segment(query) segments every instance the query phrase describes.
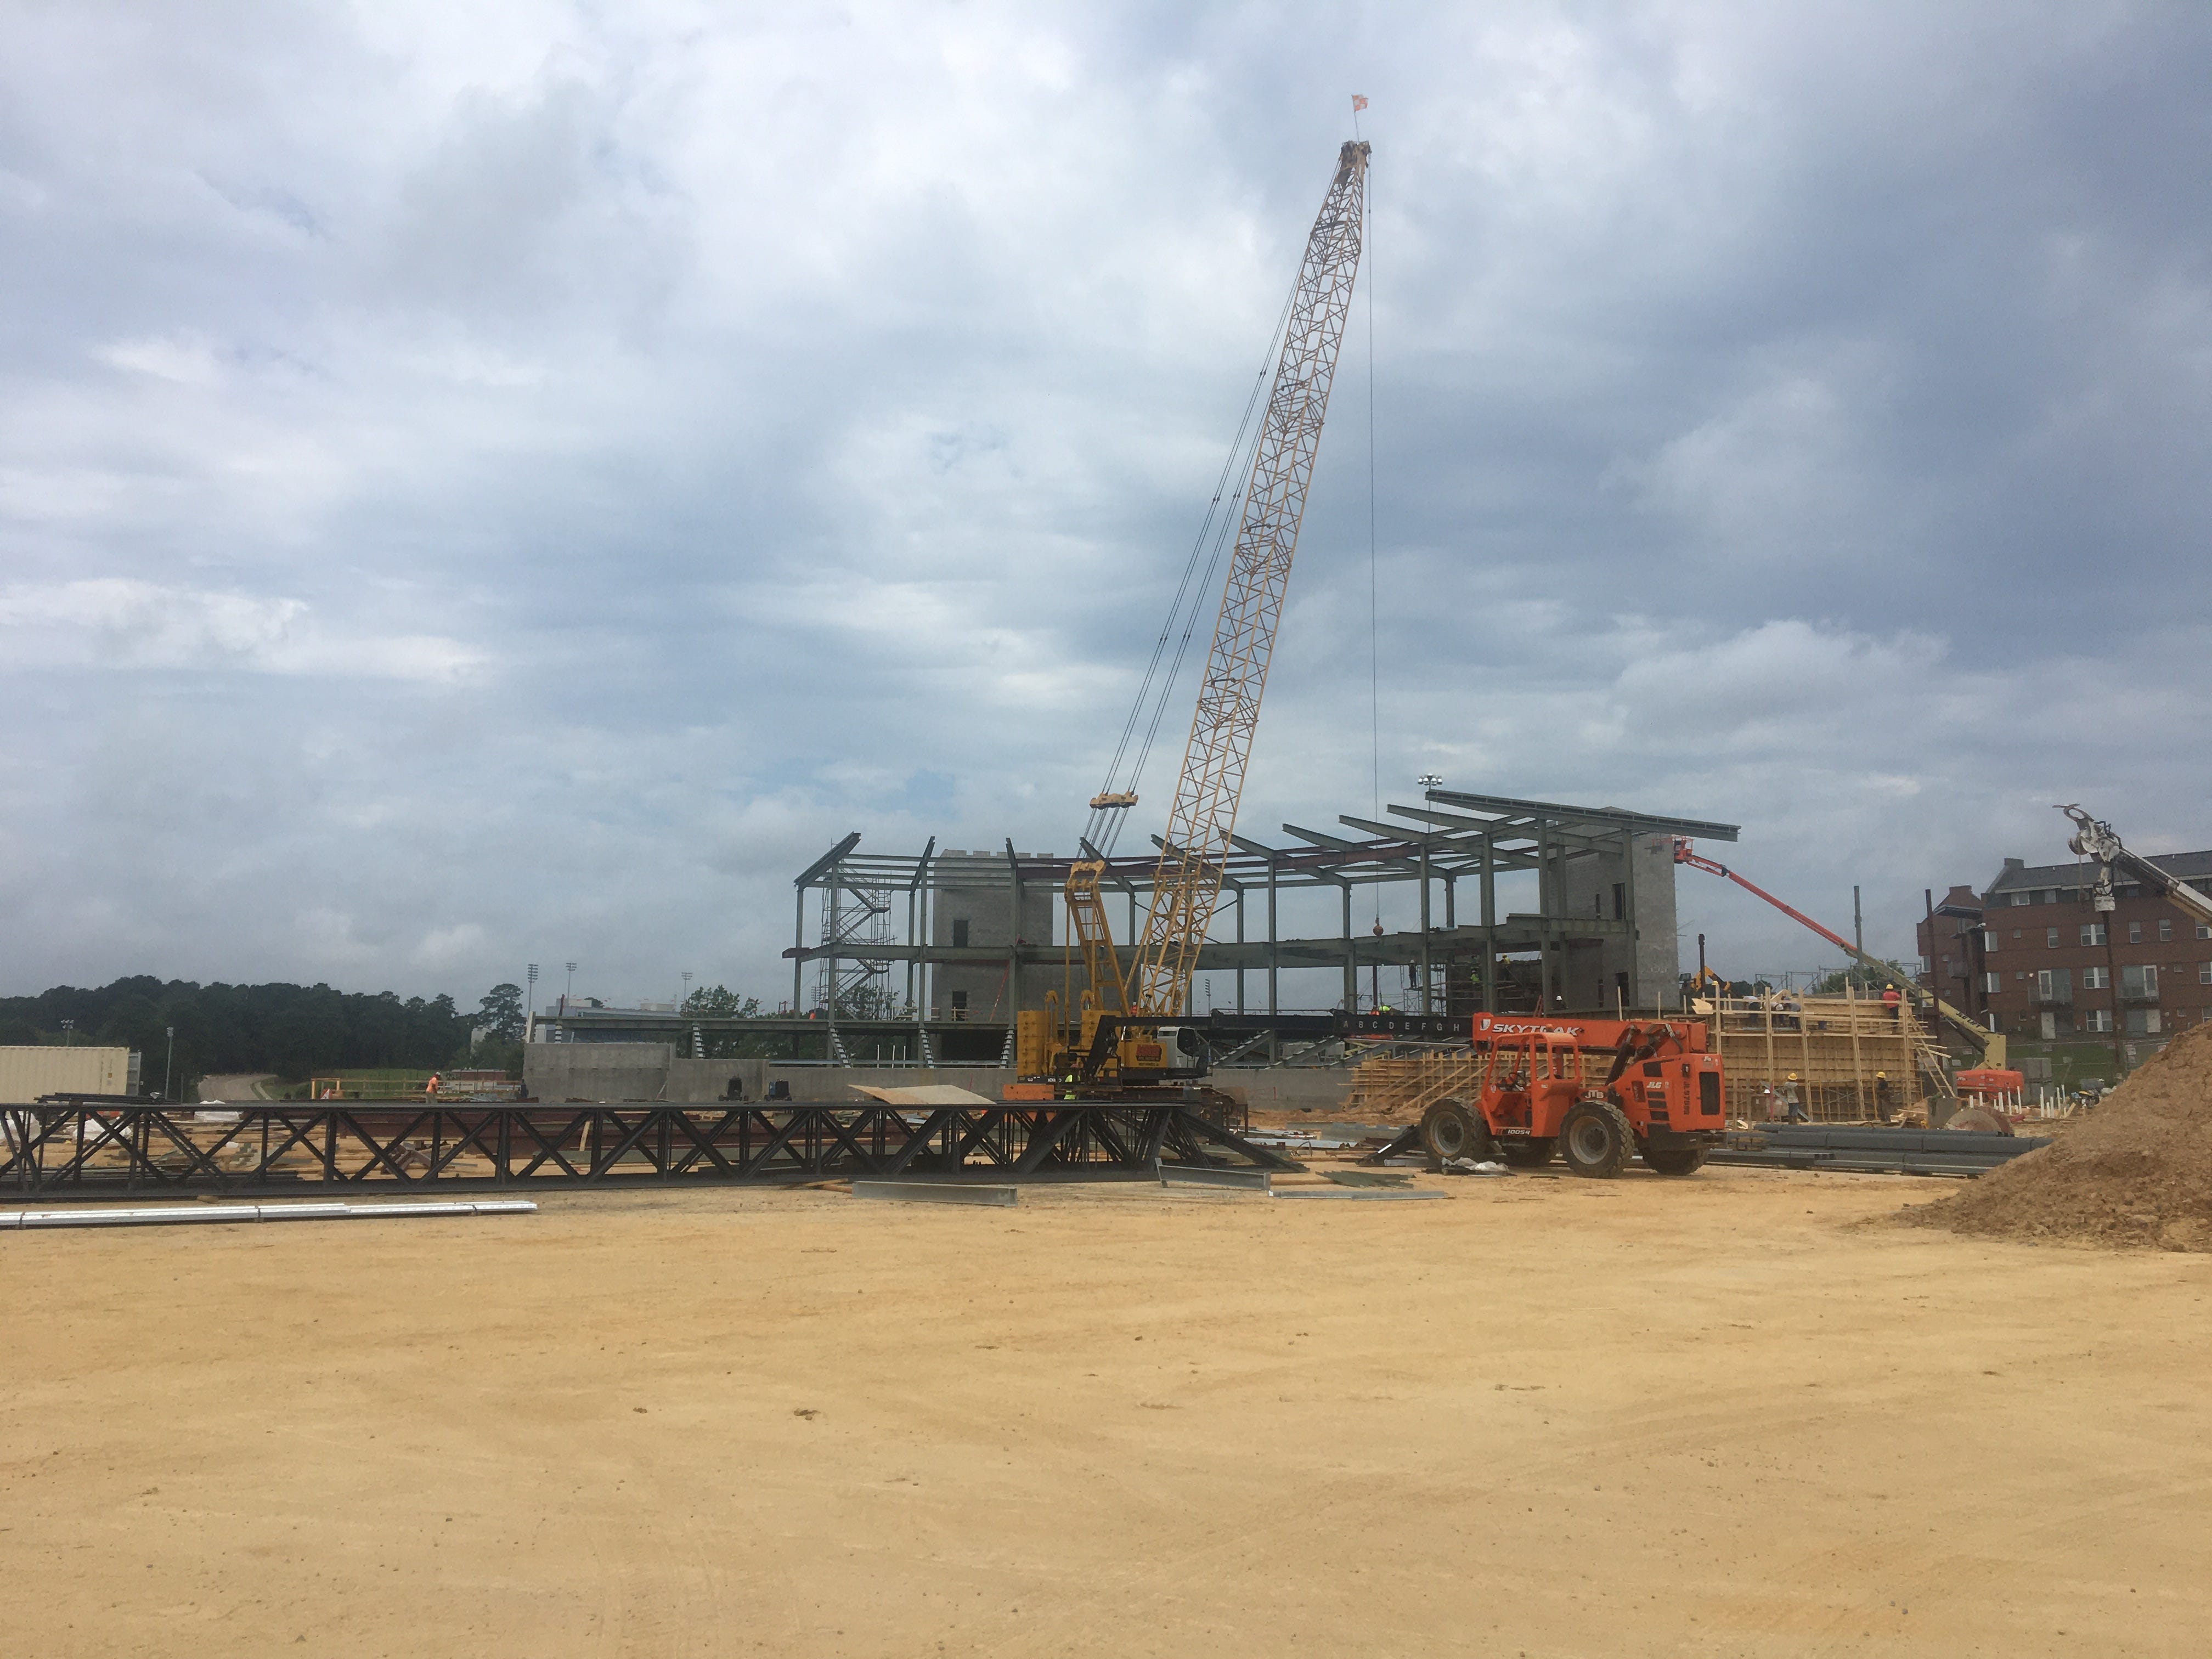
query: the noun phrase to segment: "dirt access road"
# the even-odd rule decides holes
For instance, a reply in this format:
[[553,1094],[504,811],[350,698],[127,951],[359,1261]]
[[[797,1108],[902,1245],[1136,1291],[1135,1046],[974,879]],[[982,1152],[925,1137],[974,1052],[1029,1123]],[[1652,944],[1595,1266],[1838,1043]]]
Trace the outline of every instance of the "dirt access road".
[[1009,1211],[890,1206],[818,1192],[548,1197],[534,1218],[0,1235],[0,1291],[12,1317],[0,1371],[0,1563],[11,1650],[46,1655],[632,1656],[746,1654],[1754,1656],[2201,1656],[2212,1620],[2212,1257],[2034,1249],[1856,1223],[1932,1189],[1905,1180],[1714,1170],[1690,1181],[1455,1180],[1449,1202],[1294,1201],[1145,1187],[1031,1189]]

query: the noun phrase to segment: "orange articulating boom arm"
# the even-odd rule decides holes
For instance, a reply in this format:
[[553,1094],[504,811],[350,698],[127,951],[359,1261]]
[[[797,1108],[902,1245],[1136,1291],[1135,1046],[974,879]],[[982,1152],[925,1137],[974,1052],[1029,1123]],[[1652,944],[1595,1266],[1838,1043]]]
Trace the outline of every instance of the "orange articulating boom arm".
[[1848,941],[1717,862],[1692,853],[1687,841],[1676,840],[1674,861],[1728,879],[1779,910],[1857,959],[1869,961]]
[[[1838,948],[1856,962],[1887,978],[1895,973],[1893,966],[1859,950],[1849,941],[1716,861],[1694,854],[1686,840],[1676,839],[1674,861],[1726,878],[1785,914]],[[2005,1038],[1984,1028],[1969,1016],[1908,980],[1901,994],[1930,1004],[1939,1016],[1955,1031],[1980,1048],[1985,1065],[2001,1066],[2006,1053]]]

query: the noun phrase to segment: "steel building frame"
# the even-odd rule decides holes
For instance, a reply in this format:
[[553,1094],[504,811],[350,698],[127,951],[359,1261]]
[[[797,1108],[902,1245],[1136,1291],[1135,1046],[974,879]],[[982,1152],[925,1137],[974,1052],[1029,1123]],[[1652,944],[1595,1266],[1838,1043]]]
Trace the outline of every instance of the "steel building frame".
[[[1385,821],[1346,813],[1337,819],[1353,836],[1283,824],[1300,845],[1276,847],[1236,835],[1221,876],[1235,927],[1232,939],[1210,939],[1198,956],[1196,971],[1235,974],[1237,1012],[1247,1013],[1247,973],[1265,973],[1265,1012],[1281,1012],[1279,975],[1286,968],[1340,967],[1347,1008],[1358,1006],[1358,969],[1380,964],[1417,971],[1419,1012],[1431,1012],[1431,965],[1444,951],[1477,952],[1482,963],[1483,1006],[1498,1008],[1498,958],[1512,951],[1540,951],[1547,1000],[1555,942],[1635,933],[1633,878],[1623,920],[1566,915],[1560,896],[1567,863],[1604,852],[1627,856],[1635,836],[1656,835],[1735,842],[1737,824],[1431,788],[1419,806],[1389,805]],[[1064,969],[1066,947],[1025,943],[953,947],[929,941],[928,915],[938,891],[1011,886],[1014,916],[1029,886],[1064,887],[1073,860],[1017,854],[1011,839],[988,863],[965,854],[948,870],[933,839],[920,855],[861,852],[857,831],[844,837],[794,879],[793,1009],[800,1006],[805,964],[830,956],[860,955],[908,966],[910,1023],[922,1028],[942,1018],[931,1006],[927,970],[939,964],[1006,967],[1009,1006],[1020,1006],[1023,973]],[[859,885],[904,890],[910,896],[905,941],[872,947],[809,941],[808,894]],[[1353,890],[1377,884],[1418,884],[1418,929],[1370,936],[1353,931]],[[1340,932],[1335,937],[1283,939],[1279,931],[1279,896],[1286,890],[1332,888],[1340,894]],[[1086,842],[1082,856],[1104,859],[1103,887],[1123,895],[1129,915],[1122,956],[1152,895],[1158,860],[1152,854],[1107,859]],[[1538,909],[1500,917],[1497,911],[1496,877],[1514,871],[1538,875]],[[1474,883],[1477,920],[1463,926],[1459,920],[1459,884]],[[1262,937],[1248,939],[1247,900],[1262,901]],[[1656,988],[1631,984],[1628,1000],[1641,1003]]]

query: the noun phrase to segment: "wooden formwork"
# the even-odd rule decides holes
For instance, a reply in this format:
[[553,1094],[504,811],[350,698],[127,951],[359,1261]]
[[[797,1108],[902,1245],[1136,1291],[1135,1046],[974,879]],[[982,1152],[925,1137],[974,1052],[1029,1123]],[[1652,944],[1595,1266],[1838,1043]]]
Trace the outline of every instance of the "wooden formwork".
[[[1814,1122],[1875,1121],[1885,1104],[1896,1113],[1911,1108],[1924,1091],[1923,1076],[1940,1070],[1927,1036],[1908,1009],[1856,997],[1814,997],[1779,994],[1696,1005],[1706,1016],[1712,1046],[1723,1057],[1729,1116],[1759,1121],[1768,1116],[1772,1091],[1784,1091],[1796,1073],[1795,1093]],[[1880,1097],[1876,1074],[1887,1074],[1887,1097]]]
[[[1942,1072],[1934,1048],[1911,1012],[1856,996],[1815,997],[1776,994],[1765,998],[1696,1003],[1710,1032],[1709,1044],[1723,1059],[1729,1118],[1760,1121],[1790,1090],[1815,1122],[1872,1121],[1911,1110]],[[1470,1048],[1377,1056],[1362,1062],[1354,1071],[1347,1114],[1364,1122],[1411,1122],[1439,1099],[1472,1097],[1482,1082],[1482,1057]],[[1602,1080],[1602,1065],[1591,1079]]]
[[1480,1085],[1483,1057],[1470,1048],[1431,1050],[1408,1055],[1380,1056],[1360,1062],[1354,1072],[1346,1113],[1358,1121],[1401,1123],[1417,1121],[1431,1104],[1452,1097],[1471,1099]]

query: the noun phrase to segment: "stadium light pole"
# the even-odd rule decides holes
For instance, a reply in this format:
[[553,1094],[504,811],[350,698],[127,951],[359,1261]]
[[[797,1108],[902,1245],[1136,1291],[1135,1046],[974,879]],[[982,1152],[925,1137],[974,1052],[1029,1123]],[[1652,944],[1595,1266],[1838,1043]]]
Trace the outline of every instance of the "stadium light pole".
[[165,1066],[165,1083],[162,1098],[166,1103],[171,1100],[173,1079],[173,1052],[174,1026],[165,1027],[167,1042],[167,1055]]

